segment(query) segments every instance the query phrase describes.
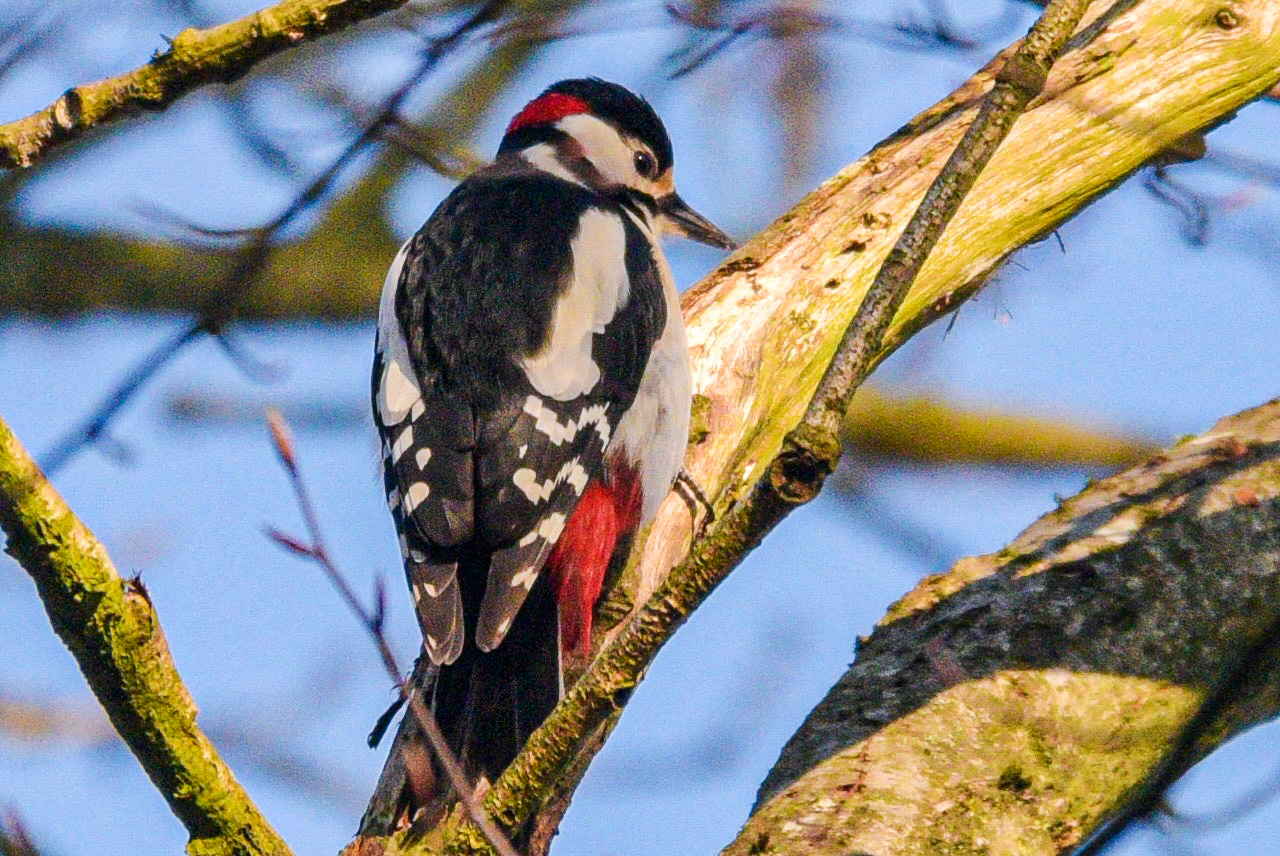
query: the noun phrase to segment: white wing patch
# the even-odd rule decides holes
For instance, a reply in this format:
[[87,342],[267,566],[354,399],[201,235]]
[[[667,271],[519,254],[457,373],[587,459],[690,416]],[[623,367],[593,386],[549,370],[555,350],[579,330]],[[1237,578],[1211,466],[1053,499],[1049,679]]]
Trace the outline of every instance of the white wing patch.
[[555,544],[563,531],[566,520],[565,514],[557,512],[549,515],[541,522],[537,530],[539,535],[551,544]]
[[383,428],[398,424],[409,414],[415,419],[424,411],[420,390],[411,372],[408,348],[395,313],[395,296],[410,242],[407,241],[400,249],[385,278],[379,305],[377,347],[383,358],[384,365],[377,396],[377,407]]
[[531,384],[539,393],[560,401],[570,400],[592,390],[600,379],[600,368],[592,358],[593,335],[601,332],[627,300],[630,286],[625,263],[626,238],[622,220],[616,215],[592,207],[581,216],[577,232],[571,241],[572,264],[567,286],[557,300],[546,344],[538,353],[522,361],[521,365]]
[[539,574],[540,568],[536,566],[525,569],[513,576],[510,582],[511,587],[523,586],[527,591],[531,589]]
[[415,456],[415,462],[420,470],[425,470],[426,467],[431,457],[432,453],[430,448],[424,446],[416,451]]
[[393,463],[397,462],[411,446],[413,442],[413,435],[412,424],[406,426],[398,436],[391,448],[389,455]]

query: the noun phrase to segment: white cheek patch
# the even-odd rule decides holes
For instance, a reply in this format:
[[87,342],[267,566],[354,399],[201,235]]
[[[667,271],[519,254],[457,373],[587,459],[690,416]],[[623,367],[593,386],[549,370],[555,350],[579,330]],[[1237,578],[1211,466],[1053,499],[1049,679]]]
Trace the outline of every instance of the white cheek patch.
[[623,225],[618,216],[596,209],[588,209],[581,217],[578,230],[571,242],[572,265],[567,286],[557,299],[546,344],[538,353],[522,361],[521,365],[531,384],[540,393],[556,400],[570,400],[590,391],[600,379],[600,369],[592,357],[593,335],[601,333],[628,298],[630,285],[625,263],[626,238]]
[[585,187],[586,185],[581,179],[570,171],[559,158],[555,147],[550,143],[541,143],[521,151],[521,157],[531,164],[542,170],[566,181]]
[[615,127],[592,115],[583,113],[567,116],[556,123],[556,127],[568,133],[581,147],[584,155],[607,182],[614,184],[631,184],[635,181],[634,151],[623,139]]

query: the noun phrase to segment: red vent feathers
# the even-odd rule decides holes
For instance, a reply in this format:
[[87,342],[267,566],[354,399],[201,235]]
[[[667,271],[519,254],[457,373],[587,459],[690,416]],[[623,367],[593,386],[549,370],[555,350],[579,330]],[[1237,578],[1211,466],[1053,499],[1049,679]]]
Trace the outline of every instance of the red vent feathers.
[[524,109],[513,118],[506,130],[507,135],[528,126],[553,123],[569,115],[590,113],[589,105],[580,98],[562,93],[550,93],[537,98],[526,105]]
[[547,566],[551,571],[559,608],[562,651],[567,655],[585,658],[590,652],[592,617],[611,559],[621,537],[634,530],[638,525],[642,508],[641,482],[635,469],[618,457],[612,461],[611,484],[595,481],[588,485],[547,560]]

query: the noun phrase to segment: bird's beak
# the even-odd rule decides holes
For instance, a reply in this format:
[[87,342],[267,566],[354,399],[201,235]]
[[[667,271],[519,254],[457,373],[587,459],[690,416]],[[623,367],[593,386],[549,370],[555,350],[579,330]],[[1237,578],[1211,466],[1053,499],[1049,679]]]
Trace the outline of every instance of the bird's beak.
[[658,208],[664,216],[668,230],[704,244],[731,250],[736,248],[736,243],[725,233],[703,216],[695,211],[684,202],[677,193],[674,192],[658,200]]

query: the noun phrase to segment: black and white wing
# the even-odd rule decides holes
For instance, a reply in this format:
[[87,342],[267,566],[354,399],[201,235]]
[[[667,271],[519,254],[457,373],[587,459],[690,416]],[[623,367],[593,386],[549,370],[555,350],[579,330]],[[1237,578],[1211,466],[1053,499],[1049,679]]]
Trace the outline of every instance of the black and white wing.
[[[374,410],[384,442],[388,499],[402,536],[402,550],[428,654],[434,662],[452,662],[463,649],[462,585],[485,585],[474,636],[483,651],[501,643],[588,483],[601,475],[612,433],[634,398],[651,351],[667,320],[661,281],[648,241],[628,215],[573,184],[539,174],[479,175],[460,185],[400,254],[384,291],[374,378]],[[488,556],[486,579],[459,582],[459,561],[478,552]]]

